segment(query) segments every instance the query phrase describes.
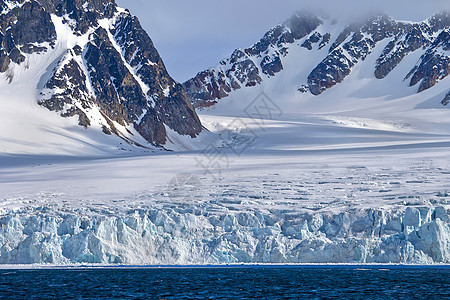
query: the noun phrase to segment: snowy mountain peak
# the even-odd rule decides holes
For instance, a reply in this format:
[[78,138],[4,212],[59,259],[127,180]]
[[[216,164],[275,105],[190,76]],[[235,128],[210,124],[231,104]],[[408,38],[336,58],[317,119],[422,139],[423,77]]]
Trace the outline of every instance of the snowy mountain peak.
[[[199,73],[193,78],[183,84],[186,91],[193,101],[195,106],[209,106],[215,103],[215,100],[223,98],[230,94],[234,90],[261,84],[264,77],[271,77],[283,70],[282,57],[288,56],[289,45],[303,38],[314,30],[323,23],[323,19],[314,14],[304,13],[297,13],[287,21],[276,26],[266,33],[262,39],[251,47],[246,49],[239,49],[234,52],[230,58],[221,61],[219,65]],[[324,37],[322,42],[327,43],[327,37]]]
[[[127,11],[117,6],[114,0],[49,0],[43,1],[27,0],[0,0],[0,76],[5,77],[5,82],[1,83],[2,89],[11,89],[32,77],[34,83],[27,88],[34,89],[35,102],[51,111],[57,112],[61,117],[75,117],[78,124],[86,128],[95,128],[109,135],[115,134],[130,144],[148,147],[156,146],[163,147],[170,142],[167,131],[172,131],[179,135],[194,138],[198,136],[202,130],[201,123],[184,92],[181,85],[171,78],[150,38],[140,25],[139,20]],[[39,74],[31,74],[32,64],[40,65]]]
[[[183,84],[195,107],[205,107],[213,105],[219,100],[226,97],[240,89],[247,89],[258,85],[265,90],[265,83],[273,77],[281,79],[280,85],[286,86],[286,78],[295,82],[296,98],[302,97],[301,93],[309,93],[316,96],[343,82],[353,71],[356,67],[366,63],[368,57],[377,56],[370,60],[376,63],[366,68],[372,68],[372,78],[377,79],[385,79],[407,57],[420,52],[419,59],[412,64],[408,59],[409,70],[396,79],[399,86],[407,79],[413,94],[431,88],[450,74],[450,58],[448,51],[450,20],[449,12],[443,11],[422,22],[397,21],[387,15],[382,13],[348,24],[311,14],[297,13],[289,20],[272,28],[264,37],[250,48],[236,50],[229,59],[225,59],[217,66],[201,72]],[[312,65],[307,61],[317,61]],[[382,51],[374,50],[381,47]]]

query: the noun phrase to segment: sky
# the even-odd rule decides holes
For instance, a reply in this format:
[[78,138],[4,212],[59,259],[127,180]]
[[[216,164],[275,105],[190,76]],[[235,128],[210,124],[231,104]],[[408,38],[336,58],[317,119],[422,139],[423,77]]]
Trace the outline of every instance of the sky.
[[215,65],[224,58],[229,57],[235,48],[246,48],[258,41],[269,29],[287,19],[297,10],[321,11],[346,20],[360,16],[372,11],[382,11],[399,20],[421,21],[440,11],[450,8],[450,0],[296,0],[148,0],[115,0],[122,7],[127,8],[140,19],[142,25],[150,36],[164,61],[169,72],[175,80],[182,82],[194,76],[199,72]]

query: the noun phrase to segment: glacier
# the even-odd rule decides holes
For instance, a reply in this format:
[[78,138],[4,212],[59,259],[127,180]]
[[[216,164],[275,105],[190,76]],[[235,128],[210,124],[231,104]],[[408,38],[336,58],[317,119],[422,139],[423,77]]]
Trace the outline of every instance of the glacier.
[[[0,265],[23,264],[74,265],[84,264],[167,265],[266,263],[357,263],[450,264],[450,167],[447,135],[424,135],[401,123],[357,118],[320,117],[301,120],[265,120],[266,131],[261,130],[248,119],[242,119],[259,137],[247,148],[221,149],[219,154],[227,159],[227,165],[215,173],[201,167],[199,162],[206,164],[210,158],[205,152],[164,152],[153,154],[124,153],[111,157],[78,158],[59,156],[16,156],[0,155]],[[232,121],[232,117],[202,116],[202,123],[220,133]],[[232,140],[247,146],[249,131],[233,129]],[[302,143],[291,138],[301,131]]]
[[93,215],[82,211],[66,213],[46,207],[36,208],[25,213],[4,215],[0,219],[0,264],[48,264],[61,265],[85,263],[109,264],[154,265],[217,264],[254,263],[411,263],[419,264],[450,263],[450,212],[441,206],[435,207],[411,207],[389,211],[378,209],[357,209],[336,213],[309,213],[289,214],[277,213],[271,214],[258,211],[237,212],[233,214],[218,215],[196,208],[130,211],[122,216],[100,213]]
[[[358,263],[449,264],[450,163],[448,157],[450,142],[450,110],[439,103],[448,92],[450,76],[420,94],[403,79],[426,50],[419,50],[407,57],[384,79],[375,79],[373,68],[389,41],[380,41],[365,60],[359,61],[343,82],[317,96],[297,91],[300,85],[329,49],[324,48],[314,52],[302,47],[305,37],[283,59],[284,70],[264,80],[262,85],[238,89],[212,107],[198,112],[205,130],[196,140],[166,128],[170,152],[157,149],[139,149],[116,137],[80,127],[74,119],[65,119],[35,104],[39,79],[67,48],[65,38],[58,40],[55,50],[42,55],[28,55],[29,69],[15,64],[9,75],[16,79],[9,84],[7,73],[0,76],[2,111],[0,121],[0,146],[0,264],[40,264],[59,265],[88,264],[163,265],[267,263]],[[342,28],[333,26],[323,31],[339,34]],[[66,25],[60,24],[56,31],[61,33]],[[250,112],[257,110],[259,117]]]

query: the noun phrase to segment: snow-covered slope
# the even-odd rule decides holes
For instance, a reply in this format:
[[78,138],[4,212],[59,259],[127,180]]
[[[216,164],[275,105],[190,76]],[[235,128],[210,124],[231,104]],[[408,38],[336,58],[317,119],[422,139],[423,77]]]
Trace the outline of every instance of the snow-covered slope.
[[[188,151],[196,139],[181,135],[167,125],[167,144],[184,152],[135,153],[99,158],[38,155],[39,136],[54,143],[55,153],[63,153],[58,147],[78,149],[84,145],[96,146],[102,151],[105,145],[97,138],[111,139],[99,131],[87,130],[92,136],[87,135],[78,118],[61,118],[56,114],[36,105],[30,91],[29,98],[5,101],[5,106],[21,108],[37,126],[24,123],[24,128],[29,128],[29,144],[10,151],[23,154],[0,154],[0,264],[37,263],[67,264],[78,263],[173,264],[236,263],[256,262],[263,263],[450,263],[450,199],[448,185],[450,178],[450,111],[439,103],[447,93],[448,77],[418,94],[403,78],[429,49],[418,49],[407,55],[384,77],[374,71],[390,40],[382,39],[372,45],[364,60],[359,58],[342,82],[317,95],[297,91],[303,85],[307,86],[309,73],[329,55],[329,47],[345,28],[344,24],[308,17],[308,32],[302,31],[300,17],[291,22],[276,28],[264,43],[256,44],[255,51],[272,49],[267,53],[273,60],[236,52],[236,65],[230,60],[221,65],[225,78],[226,68],[236,66],[231,73],[236,83],[243,82],[248,86],[231,91],[215,105],[200,111],[201,122],[219,139],[204,142],[199,151]],[[278,46],[279,37],[290,42],[286,55],[271,50]],[[15,88],[26,88],[22,86],[5,85],[11,98]],[[67,66],[72,54],[61,51]],[[96,33],[109,35],[106,24]],[[41,128],[49,119],[55,127]],[[68,143],[79,130],[77,143]],[[117,39],[108,49],[122,45]],[[30,65],[31,74],[41,72]],[[240,63],[248,68],[241,74]],[[318,31],[321,35],[313,35],[309,30]],[[88,43],[97,45],[96,37]],[[34,155],[25,155],[23,149]]]
[[[450,263],[450,199],[447,183],[450,179],[450,165],[448,161],[448,146],[438,145],[407,145],[403,147],[373,147],[369,149],[300,150],[244,151],[239,157],[232,149],[222,153],[230,159],[229,166],[213,176],[197,165],[199,161],[206,163],[208,156],[197,153],[186,154],[164,153],[150,156],[94,160],[57,160],[48,157],[38,161],[24,157],[12,157],[1,161],[0,186],[2,197],[0,204],[0,264],[50,263],[55,264],[97,263],[149,264],[264,263]],[[355,131],[347,129],[347,134],[356,136]]]
[[[222,61],[215,67],[205,70],[183,84],[194,105],[198,107],[208,107],[225,98],[236,99],[243,103],[247,98],[254,99],[262,90],[281,107],[284,105],[287,111],[305,112],[311,110],[311,104],[324,112],[330,111],[330,106],[346,107],[350,103],[356,109],[361,106],[361,99],[371,98],[372,105],[390,106],[384,100],[399,99],[412,95],[411,101],[405,98],[404,105],[408,107],[418,103],[414,95],[430,89],[434,91],[420,95],[421,102],[428,102],[426,106],[439,107],[447,104],[446,97],[448,88],[445,82],[450,70],[448,64],[448,49],[450,22],[450,13],[442,12],[422,22],[415,22],[396,21],[383,14],[350,24],[332,18],[325,18],[315,14],[299,13],[284,23],[273,28],[258,42],[248,49],[237,49],[229,58]],[[345,85],[345,92],[337,87]]]
[[189,140],[187,145],[174,145],[168,138],[169,130],[183,139],[194,140],[202,131],[201,123],[186,97],[180,85],[169,76],[159,55],[152,42],[140,25],[138,20],[127,11],[116,6],[113,0],[60,1],[9,0],[0,2],[0,129],[1,151],[8,153],[33,153],[90,155],[120,150],[169,148],[186,147],[197,142]]
[[[243,121],[235,128],[242,132],[257,133],[258,138],[252,146],[257,149],[328,149],[407,144],[411,143],[446,142],[450,133],[450,112],[445,105],[450,81],[446,64],[446,54],[447,31],[450,20],[448,13],[442,12],[423,22],[416,23],[393,20],[385,15],[380,15],[349,25],[333,19],[309,14],[297,14],[285,23],[275,27],[265,35],[263,39],[250,48],[237,50],[230,59],[223,60],[218,66],[203,72],[184,84],[206,127],[220,134],[236,117]],[[270,55],[279,66],[270,72],[262,67]],[[255,73],[242,66],[243,62],[255,65]],[[253,84],[239,84],[248,82],[249,78],[260,78]],[[345,129],[360,131],[360,135],[354,136]],[[233,88],[233,79],[240,85]],[[216,90],[225,91],[218,94]]]

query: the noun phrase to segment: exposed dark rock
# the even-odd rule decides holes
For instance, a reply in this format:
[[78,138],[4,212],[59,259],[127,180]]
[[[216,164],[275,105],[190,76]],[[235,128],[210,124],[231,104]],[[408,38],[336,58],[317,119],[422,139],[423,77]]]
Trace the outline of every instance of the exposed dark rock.
[[444,29],[448,28],[450,25],[450,11],[443,11],[441,12],[436,14],[429,19],[427,23],[429,24],[429,28],[428,34],[430,35]]
[[[386,38],[392,38],[377,61],[374,74],[379,79],[385,78],[407,55],[419,49],[430,47],[421,59],[421,63],[412,70],[405,78],[413,77],[410,83],[411,87],[421,81],[418,93],[434,85],[437,81],[449,75],[449,58],[440,54],[439,49],[447,51],[449,37],[444,29],[433,42],[433,37],[437,32],[450,26],[450,17],[448,12],[443,12],[432,17],[427,22],[417,23],[408,23],[396,22],[383,15],[375,19],[370,20],[360,27],[355,24],[348,27],[340,34],[330,49],[330,54],[308,77],[311,93],[318,95],[326,89],[342,81],[350,72],[353,66],[360,60],[364,60],[378,42]],[[341,43],[350,38],[350,42]],[[337,51],[340,47],[344,51]],[[369,39],[363,37],[369,35]]]
[[[206,107],[216,102],[216,100],[228,96],[233,90],[237,90],[243,87],[249,87],[257,85],[261,83],[265,74],[267,77],[274,76],[284,68],[281,58],[288,54],[288,45],[293,43],[305,37],[313,32],[323,21],[317,15],[301,13],[295,15],[286,22],[275,27],[266,33],[262,39],[251,47],[246,49],[238,49],[227,59],[220,62],[218,67],[206,70],[199,73],[193,78],[182,84],[195,107]],[[255,65],[255,61],[260,61],[259,66]]]
[[102,132],[108,135],[112,135],[112,133],[110,129],[110,128],[105,125],[103,125],[102,128]]
[[[9,10],[4,0],[0,1],[0,8],[3,13],[0,16],[0,51],[4,52],[0,56],[0,72],[5,72],[10,60],[20,65],[25,59],[24,54],[38,53],[48,51],[47,46],[37,46],[36,44],[48,43],[52,46],[56,38],[56,32],[50,16],[52,13],[57,15],[66,17],[65,22],[71,25],[77,34],[85,34],[89,28],[98,25],[97,21],[101,18],[111,18],[114,14],[116,10],[116,3],[112,0],[47,0],[43,1],[7,0],[11,4],[24,4],[16,7]],[[5,56],[4,53],[9,57],[9,61]]]
[[[181,85],[173,80],[169,75],[160,56],[147,33],[143,30],[137,18],[132,16],[128,13],[123,13],[118,18],[113,31],[114,37],[118,44],[123,50],[125,59],[132,67],[136,69],[136,74],[145,84],[149,89],[146,96],[155,102],[155,108],[158,113],[158,119],[170,128],[180,134],[194,137],[199,134],[202,129],[201,123],[192,106]],[[147,114],[152,112],[149,109]],[[138,128],[143,128],[142,124]]]
[[12,50],[11,47],[26,46],[31,43],[37,43],[52,42],[56,37],[55,29],[48,12],[36,1],[25,2],[23,6],[12,9],[9,13],[2,15],[0,24],[2,33],[5,37],[8,46],[7,50]]
[[300,13],[295,15],[286,22],[275,27],[265,34],[263,38],[260,41],[250,48],[245,50],[246,53],[252,56],[260,55],[267,50],[271,46],[282,46],[282,44],[289,44],[306,36],[324,22],[316,14]]
[[388,37],[392,37],[398,34],[400,30],[397,23],[386,15],[381,15],[369,19],[362,24],[353,24],[347,27],[338,37],[331,47],[328,56],[312,71],[308,77],[308,81],[309,89],[313,95],[318,95],[327,89],[343,81],[344,78],[349,75],[354,65],[367,57],[378,42]]
[[320,40],[320,43],[318,47],[319,50],[326,46],[330,42],[331,38],[331,34],[329,33],[327,33],[322,36],[320,33],[316,32],[309,37],[309,38],[305,40],[301,46],[302,47],[309,49],[307,50],[312,50],[313,48],[313,44],[317,44]]
[[444,54],[450,50],[450,33],[445,30],[440,33],[431,46],[421,58],[421,62],[417,67],[410,81],[410,86],[413,86],[420,82],[418,92],[421,92],[435,85],[439,79],[441,80],[449,75],[450,71],[450,56]]
[[[195,107],[198,107],[197,102],[202,101],[207,101],[216,99],[220,99],[226,97],[233,89],[236,90],[242,87],[233,79],[230,83],[227,77],[222,70],[217,72],[213,69],[209,70],[198,73],[196,77],[184,83],[183,85],[185,89],[192,99],[195,99],[193,103]],[[249,63],[254,66],[253,62]],[[257,69],[256,65],[253,69]]]
[[327,34],[323,35],[321,43],[319,45],[319,50],[326,46],[330,42],[331,38],[331,34],[329,33],[325,33]]
[[450,102],[450,92],[447,92],[446,96],[444,98],[441,102],[442,105],[447,106]]
[[312,47],[312,43],[308,40],[306,40],[301,46],[308,49],[308,50],[312,50],[313,49]]
[[69,117],[78,116],[78,120],[79,120],[78,124],[86,128],[91,125],[90,119],[87,116],[83,111],[77,108],[73,107],[70,108],[70,109],[60,115],[63,117]]
[[425,24],[407,24],[403,30],[405,33],[392,41],[386,46],[381,56],[378,58],[375,73],[376,78],[381,79],[387,76],[403,59],[405,57],[412,52],[429,45],[429,40],[423,33],[429,31],[429,27]]
[[[85,113],[80,108],[86,109],[90,107],[92,99],[87,89],[86,84],[87,79],[76,60],[72,58],[57,71],[51,79],[47,82],[46,87],[51,90],[63,90],[60,92],[52,93],[49,98],[39,100],[39,104],[53,111],[60,112],[61,117],[72,117],[78,115],[80,125],[86,127],[90,125],[90,122]],[[69,51],[68,54],[63,60],[71,56]],[[78,106],[73,103],[76,98]]]
[[79,45],[77,45],[73,47],[72,50],[73,51],[75,55],[81,55],[83,50]]
[[[50,110],[57,112],[63,117],[78,117],[79,125],[86,127],[99,122],[103,131],[107,134],[117,134],[130,143],[136,143],[129,139],[134,135],[130,129],[135,129],[150,143],[157,146],[163,146],[167,141],[167,127],[182,135],[196,137],[202,130],[202,125],[181,85],[171,78],[151,40],[141,26],[138,20],[127,11],[119,14],[114,0],[48,0],[42,1],[8,0],[9,6],[4,0],[0,0],[0,72],[6,72],[11,62],[22,64],[28,54],[45,52],[52,48],[56,40],[56,32],[50,14],[56,15],[77,35],[82,35],[91,31],[87,45],[76,45],[67,51],[59,61],[55,62],[55,67],[40,94],[38,103]],[[113,27],[109,28],[99,26],[99,20],[113,17],[117,19]],[[20,6],[10,7],[15,4],[24,4]]]
[[136,121],[143,112],[142,107],[146,106],[147,100],[139,84],[123,63],[121,55],[117,52],[109,38],[106,30],[100,27],[91,35],[90,40],[86,48],[85,60],[90,73],[91,83],[97,97],[97,102],[103,113],[112,120],[124,126],[132,122]]
[[[298,91],[303,93],[310,92],[317,95],[343,81],[352,71],[357,63],[365,60],[382,41],[386,42],[386,46],[376,61],[374,76],[379,79],[383,79],[402,62],[405,57],[420,49],[425,51],[417,65],[412,68],[405,78],[413,86],[419,84],[418,92],[428,89],[450,74],[450,12],[445,11],[435,15],[423,22],[398,22],[383,14],[369,18],[365,21],[350,24],[335,38],[328,50],[328,54],[307,76],[307,86],[300,82]],[[242,50],[236,50],[230,58],[223,61],[216,67],[199,73],[193,78],[183,84],[193,104],[197,107],[205,107],[216,104],[217,100],[227,96],[234,90],[261,83],[266,77],[275,76],[284,69],[283,58],[288,55],[292,47],[300,46],[312,51],[323,49],[331,42],[332,36],[316,29],[318,25],[322,24],[322,20],[312,15],[298,14],[288,21],[273,28],[258,42],[250,48]]]
[[308,50],[312,50],[313,49],[312,45],[318,43],[322,37],[321,33],[315,32],[307,39],[305,41],[301,46],[308,49]]
[[343,49],[337,49],[333,51],[333,55],[329,56],[318,65],[312,72],[308,77],[308,87],[310,92],[315,95],[319,95],[325,90],[341,82],[344,78],[350,74],[351,67],[355,64],[347,58],[343,53]]
[[0,72],[3,73],[7,71],[10,61],[10,59],[6,52],[4,50],[0,50]]
[[202,126],[198,117],[190,103],[181,85],[177,83],[171,90],[168,97],[160,97],[159,101],[156,101],[156,108],[164,123],[180,134],[187,135],[194,137],[202,130]]
[[277,53],[272,56],[273,57],[267,56],[265,56],[260,65],[262,70],[264,74],[266,74],[270,76],[276,76],[274,75],[284,69],[280,58],[280,55]]
[[110,0],[51,0],[47,5],[48,10],[52,11],[61,17],[63,16],[67,16],[66,23],[70,24],[75,33],[80,34],[84,34],[91,28],[98,25],[98,20],[104,18],[112,18],[117,9],[115,2]]
[[25,56],[16,48],[14,48],[9,54],[9,56],[10,60],[16,63],[16,64],[20,64],[25,61]]
[[405,82],[407,80],[417,71],[418,67],[418,66],[414,66],[414,68],[408,73],[404,79]]
[[[16,7],[5,13],[0,15],[0,72],[5,72],[8,68],[10,60],[20,65],[26,58],[22,53],[32,53],[45,51],[48,48],[36,46],[35,44],[41,44],[46,42],[52,44],[56,39],[56,32],[49,13],[37,2],[33,0],[23,4],[21,7]],[[24,1],[12,1],[16,3],[21,3]],[[4,3],[2,10],[7,6]]]
[[297,90],[302,93],[306,93],[309,92],[309,87],[307,85],[303,85]]
[[143,137],[148,141],[153,141],[157,144],[164,144],[166,141],[166,130],[163,124],[156,114],[152,113],[147,113],[143,118],[139,124],[134,125],[136,129],[140,134]]

